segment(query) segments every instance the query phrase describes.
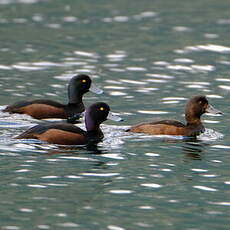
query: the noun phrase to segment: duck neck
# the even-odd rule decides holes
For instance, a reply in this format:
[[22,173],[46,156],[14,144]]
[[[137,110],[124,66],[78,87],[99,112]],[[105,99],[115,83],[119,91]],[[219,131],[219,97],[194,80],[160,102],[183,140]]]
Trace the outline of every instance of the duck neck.
[[98,132],[99,128],[99,124],[92,119],[88,111],[86,111],[85,114],[85,124],[87,132],[93,133],[96,132],[94,133]]
[[68,86],[68,94],[69,104],[78,104],[82,103],[82,99],[84,92],[83,94],[82,90],[78,89],[79,88],[75,83],[75,82],[70,81],[69,85]]
[[82,99],[83,95],[81,93],[73,92],[69,92],[69,103],[67,104],[76,104],[74,105],[78,104],[77,105],[79,104],[83,104]]
[[192,114],[186,114],[185,117],[187,124],[187,126],[194,125],[192,126],[196,125],[196,126],[201,124],[200,116],[199,116]]

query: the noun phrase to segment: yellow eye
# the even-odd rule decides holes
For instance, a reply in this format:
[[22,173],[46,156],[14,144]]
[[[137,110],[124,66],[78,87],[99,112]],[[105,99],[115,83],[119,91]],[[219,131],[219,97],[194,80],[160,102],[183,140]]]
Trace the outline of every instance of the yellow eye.
[[86,83],[86,80],[84,79],[83,78],[82,83]]
[[104,107],[100,107],[100,110],[103,111],[104,109]]

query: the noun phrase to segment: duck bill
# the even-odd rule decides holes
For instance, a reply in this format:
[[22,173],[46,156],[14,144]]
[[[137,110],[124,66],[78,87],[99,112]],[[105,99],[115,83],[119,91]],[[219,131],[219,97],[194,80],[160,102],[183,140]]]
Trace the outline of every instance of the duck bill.
[[119,121],[117,122],[122,121],[124,120],[120,117],[116,115],[111,112],[110,111],[107,117],[107,119],[115,121]]
[[216,109],[211,105],[207,105],[209,106],[207,107],[205,112],[207,113],[214,114],[224,114],[222,112]]
[[104,90],[100,89],[93,84],[91,84],[91,88],[90,86],[89,91],[90,91],[96,94],[101,94],[104,92],[102,91]]

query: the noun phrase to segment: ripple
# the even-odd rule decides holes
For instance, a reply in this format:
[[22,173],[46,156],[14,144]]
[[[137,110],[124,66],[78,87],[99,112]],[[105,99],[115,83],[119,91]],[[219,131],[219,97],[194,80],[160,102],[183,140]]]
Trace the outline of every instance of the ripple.
[[35,66],[49,67],[53,67],[54,65],[54,67],[59,66],[61,66],[62,68],[63,64],[59,63],[44,61],[42,62],[36,62],[30,63]]
[[230,65],[230,61],[221,60],[219,61],[217,62],[224,65]]
[[136,92],[145,93],[149,93],[153,91],[157,91],[158,89],[159,88],[154,88],[150,87],[152,88],[142,87],[134,91]]
[[224,85],[219,85],[218,87],[225,90],[230,90],[230,86]]
[[171,75],[159,74],[153,74],[147,73],[149,74],[145,74],[146,76],[151,77],[163,79],[174,79],[175,77]]
[[125,228],[120,227],[113,225],[109,225],[106,227],[110,230],[125,230]]
[[102,177],[111,177],[120,175],[120,173],[80,173],[80,175],[87,176]]
[[171,70],[177,70],[188,71],[192,71],[192,68],[188,66],[180,65],[168,65],[167,68]]
[[16,63],[18,64],[14,64],[13,63],[12,68],[23,71],[37,71],[46,69],[46,67],[42,67],[34,66],[33,63]]
[[95,159],[88,157],[84,157],[70,156],[60,156],[59,159],[64,159],[73,160],[77,160],[92,161],[97,161]]
[[74,51],[74,54],[80,56],[94,58],[98,59],[99,57],[100,56],[96,53],[87,52],[83,51]]
[[67,184],[59,183],[61,184],[53,183],[46,183],[44,184],[48,186],[61,187],[65,187],[69,185]]
[[167,172],[171,172],[173,170],[166,168],[162,168],[164,169],[159,169],[159,171]]
[[213,178],[218,176],[219,175],[211,174],[204,174],[200,176],[203,176],[201,177]]
[[225,82],[230,82],[230,79],[228,78],[217,78],[214,80],[218,81]]
[[[38,2],[42,0],[20,0],[16,2],[18,3],[29,4],[33,4]],[[7,4],[15,3],[15,0],[1,0],[0,3],[0,4],[4,4],[2,5]]]
[[79,225],[75,223],[71,222],[67,222],[63,223],[55,224],[59,227],[62,227],[67,228],[65,227],[70,227],[74,228],[79,227]]
[[110,60],[108,61],[114,62],[119,61],[123,61],[123,59],[127,56],[126,52],[116,52],[113,54],[109,54],[105,56]]
[[38,225],[36,226],[40,229],[48,229],[51,228],[47,225]]
[[109,91],[109,95],[114,96],[124,96],[128,94],[120,91],[111,91],[110,93]]
[[214,141],[218,139],[220,139],[224,137],[224,135],[218,132],[211,129],[209,129],[205,128],[205,132],[198,136],[197,139],[204,141]]
[[21,173],[30,172],[32,170],[25,169],[21,169],[19,170],[15,170],[16,173]]
[[13,68],[9,66],[5,65],[0,65],[0,69],[5,70],[12,70]]
[[149,110],[139,110],[136,112],[143,114],[149,114],[156,115],[163,114],[167,114],[170,112],[162,111],[157,111],[151,110],[153,111]]
[[134,192],[135,191],[129,190],[124,190],[120,189],[118,190],[109,190],[109,193],[116,194],[130,194]]
[[172,28],[174,29],[173,30],[177,32],[188,32],[192,31],[192,29],[188,27],[182,26],[176,26]]
[[194,63],[194,60],[186,58],[178,58],[173,60],[175,61],[173,62],[184,63],[189,63],[187,64],[191,63]]
[[208,82],[196,82],[198,81],[190,82],[186,81],[182,81],[178,83],[183,84],[184,84],[188,86],[196,88],[196,87],[201,88],[203,88],[210,85],[210,83]]
[[157,13],[152,11],[143,11],[145,12],[141,12],[140,15],[142,17],[153,17],[157,16]]
[[161,156],[159,155],[161,154],[154,153],[145,153],[146,156],[155,157]]
[[123,90],[128,89],[128,87],[118,86],[114,85],[111,85],[103,87],[106,89],[112,89],[119,90]]
[[193,65],[189,66],[181,65],[168,65],[167,68],[171,70],[177,70],[190,72],[194,73],[195,71],[195,73],[199,72],[203,73],[201,72],[210,72],[216,70],[216,68],[214,66],[210,65]]
[[144,85],[148,83],[141,81],[130,80],[126,79],[122,79],[119,81],[126,83],[137,85]]
[[67,17],[63,17],[63,21],[66,22],[71,22],[69,23],[73,22],[76,22],[78,19],[76,17],[72,16],[65,16]]
[[107,153],[105,154],[99,155],[106,158],[116,159],[121,160],[125,158],[120,155],[122,154],[109,153],[111,154]]
[[65,213],[57,213],[55,214],[54,215],[54,216],[61,217],[66,217],[68,215]]
[[183,100],[188,100],[186,98],[180,97],[167,97],[160,99],[162,100],[164,104],[174,104],[178,103]]
[[207,172],[209,170],[203,169],[199,169],[195,168],[190,170],[193,170],[191,171],[198,172]]
[[182,50],[177,50],[174,52],[181,53],[186,53],[202,51],[207,51],[221,53],[229,53],[230,51],[230,47],[223,46],[221,45],[212,44],[208,44],[206,45],[189,46],[186,47]]
[[230,206],[230,202],[207,202],[210,204],[218,205],[225,206]]
[[161,188],[162,186],[163,185],[152,183],[143,183],[145,184],[141,184],[141,186],[152,188]]
[[205,120],[207,119],[203,120],[204,123],[208,123],[215,124],[220,123],[220,121],[210,120]]
[[156,209],[154,207],[150,206],[140,206],[137,208],[145,210],[151,210]]
[[212,94],[211,95],[209,94],[207,95],[206,96],[206,97],[211,98],[219,98],[217,99],[223,98],[223,96]]
[[152,63],[155,65],[163,66],[167,66],[171,63],[164,61],[157,61]]
[[44,21],[44,19],[42,15],[40,14],[35,14],[32,16],[32,20],[36,22],[40,22]]
[[147,71],[146,68],[142,67],[126,67],[126,70],[131,71]]
[[[9,230],[19,230],[20,228],[21,227],[15,226],[11,225],[13,226],[8,225],[10,226],[3,226],[2,229]],[[1,3],[0,2],[0,4],[1,4]]]
[[60,29],[62,27],[61,24],[53,23],[49,23],[51,24],[47,24],[45,25],[49,28],[56,29]]
[[115,72],[125,72],[125,70],[124,69],[116,68],[111,68],[108,70]]
[[226,149],[230,149],[230,146],[224,145],[212,145],[213,148]]
[[47,188],[47,186],[38,184],[29,184],[26,186],[33,188]]
[[125,16],[115,16],[113,19],[114,21],[119,22],[125,22],[129,21],[129,17]]
[[194,188],[205,191],[212,191],[210,192],[219,191],[216,189],[205,186],[193,186]]
[[33,212],[33,209],[24,208],[20,208],[19,211],[28,213]]
[[52,176],[46,176],[40,177],[43,179],[56,179],[61,177],[57,176],[54,176],[50,175]]
[[192,65],[192,67],[191,65],[192,69],[200,72],[210,72],[216,70],[216,67],[215,67],[211,65]]
[[113,19],[108,17],[107,18],[103,18],[102,21],[106,23],[109,23],[113,21]]
[[204,37],[210,39],[215,39],[219,37],[219,35],[218,34],[214,34],[206,33],[205,32]]

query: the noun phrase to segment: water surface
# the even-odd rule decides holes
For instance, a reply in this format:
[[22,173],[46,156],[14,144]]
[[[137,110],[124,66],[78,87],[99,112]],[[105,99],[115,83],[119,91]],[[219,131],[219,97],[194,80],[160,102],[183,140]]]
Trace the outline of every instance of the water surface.
[[[98,101],[106,101],[113,110],[126,120],[122,123],[105,122],[102,127],[106,138],[96,148],[88,149],[84,147],[63,147],[41,143],[33,140],[24,141],[12,139],[18,134],[35,124],[42,123],[25,115],[11,115],[0,112],[0,123],[1,189],[0,202],[1,206],[0,223],[1,229],[107,229],[111,230],[146,229],[228,229],[230,212],[229,188],[230,184],[229,173],[229,135],[228,100],[230,87],[229,58],[229,2],[209,0],[196,1],[127,1],[87,1],[17,0],[1,0],[0,5],[0,88],[1,110],[5,105],[24,99],[47,98],[67,103],[67,82],[74,74],[85,73],[90,75],[95,83],[106,92],[100,96],[89,93],[84,97],[85,105]],[[197,94],[204,94],[215,107],[224,112],[224,116],[203,116],[206,132],[196,140],[131,134],[123,132],[128,126],[142,121],[171,118],[183,121],[184,106],[188,98]]]

